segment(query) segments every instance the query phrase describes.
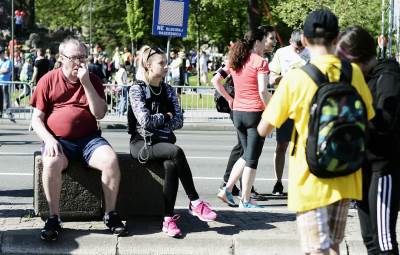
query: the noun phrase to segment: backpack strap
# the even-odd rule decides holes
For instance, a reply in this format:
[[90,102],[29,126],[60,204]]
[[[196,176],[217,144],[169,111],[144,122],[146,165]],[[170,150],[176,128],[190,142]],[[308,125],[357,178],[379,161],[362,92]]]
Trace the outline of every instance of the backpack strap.
[[[308,74],[311,79],[319,86],[330,81],[328,79],[314,64],[309,63],[305,65],[301,68],[301,69]],[[352,67],[350,63],[350,62],[341,60],[341,68],[340,81],[346,81],[350,83],[351,83],[352,77]]]
[[329,82],[329,81],[325,74],[322,73],[316,66],[309,62],[305,65],[300,68],[315,82],[318,87],[325,83]]
[[341,63],[341,68],[340,81],[346,81],[350,84],[351,84],[352,78],[352,67],[350,63],[350,62],[342,60]]
[[[323,74],[316,66],[309,62],[308,63],[300,68],[313,80],[315,84],[319,87],[323,84],[329,82],[329,80],[326,75]],[[292,156],[295,155],[296,149],[297,151],[298,134],[296,129],[293,131],[295,132],[294,137],[294,144],[291,153]]]

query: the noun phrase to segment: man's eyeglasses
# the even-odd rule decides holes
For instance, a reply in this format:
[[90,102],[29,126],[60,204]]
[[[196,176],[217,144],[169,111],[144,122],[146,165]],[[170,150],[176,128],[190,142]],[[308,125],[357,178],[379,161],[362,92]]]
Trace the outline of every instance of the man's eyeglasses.
[[83,63],[86,62],[87,58],[86,56],[75,56],[69,57],[63,54],[61,54],[62,56],[66,58],[71,62],[77,64]]

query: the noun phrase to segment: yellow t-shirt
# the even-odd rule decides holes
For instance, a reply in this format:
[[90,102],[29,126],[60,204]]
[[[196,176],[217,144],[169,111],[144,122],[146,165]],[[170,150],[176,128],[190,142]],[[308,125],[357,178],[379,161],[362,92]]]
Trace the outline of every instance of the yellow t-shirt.
[[[288,202],[288,208],[293,211],[302,212],[325,206],[345,198],[350,199],[356,199],[360,200],[362,197],[362,189],[361,170],[347,176],[332,178],[318,178],[310,173],[306,160],[305,149],[308,132],[309,111],[309,107],[313,97],[318,87],[307,74],[300,69],[294,69],[285,74],[272,98],[264,112],[262,118],[277,127],[281,126],[288,117],[294,120],[294,125],[298,133],[298,145],[294,156],[289,155]],[[352,83],[362,98],[366,106],[368,119],[371,119],[375,113],[372,106],[372,96],[366,84],[362,73],[358,65],[352,64],[353,70],[352,79]],[[339,80],[341,64],[339,59],[333,55],[323,55],[311,59],[311,63],[318,67],[323,73],[328,75],[330,81],[335,81]],[[293,147],[293,137],[292,139],[290,152],[291,154]]]

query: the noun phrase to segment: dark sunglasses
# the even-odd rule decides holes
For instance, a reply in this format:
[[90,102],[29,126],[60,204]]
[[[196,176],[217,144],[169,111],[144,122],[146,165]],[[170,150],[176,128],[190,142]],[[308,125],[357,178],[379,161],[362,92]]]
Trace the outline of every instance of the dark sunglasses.
[[151,48],[150,49],[148,56],[147,54],[146,63],[150,57],[156,54],[164,54],[164,51],[158,47],[153,47]]

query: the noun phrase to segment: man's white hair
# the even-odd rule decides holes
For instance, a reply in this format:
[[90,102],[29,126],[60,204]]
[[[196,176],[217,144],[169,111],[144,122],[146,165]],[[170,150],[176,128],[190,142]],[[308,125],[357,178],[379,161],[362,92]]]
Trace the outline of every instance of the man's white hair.
[[85,44],[77,39],[72,37],[68,37],[63,40],[63,41],[59,46],[59,53],[63,55],[65,54],[65,50],[67,46],[68,45],[72,45],[78,48],[80,47],[84,49],[86,53],[87,49],[87,48]]

